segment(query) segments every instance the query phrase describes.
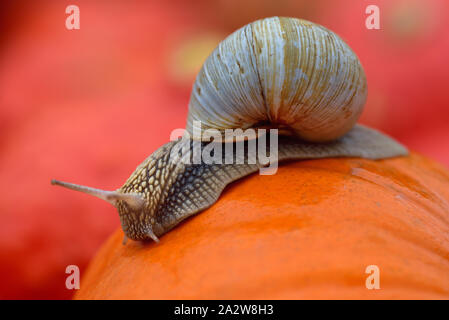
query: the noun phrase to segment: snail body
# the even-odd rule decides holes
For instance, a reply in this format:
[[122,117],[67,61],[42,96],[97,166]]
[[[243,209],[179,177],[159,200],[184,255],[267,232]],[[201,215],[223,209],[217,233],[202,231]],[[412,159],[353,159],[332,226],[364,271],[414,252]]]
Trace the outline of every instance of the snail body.
[[[223,144],[235,144],[235,140],[227,140],[225,133],[226,129],[271,128],[279,129],[278,147],[275,161],[332,157],[362,157],[372,159],[380,159],[408,154],[407,149],[389,137],[372,129],[356,124],[364,105],[367,93],[366,78],[359,60],[349,47],[335,34],[321,26],[300,19],[272,17],[254,22],[234,32],[215,49],[206,61],[196,80],[192,91],[186,127],[186,131],[191,138],[167,143],[157,150],[138,166],[122,187],[114,191],[106,191],[54,180],[54,184],[91,194],[109,202],[117,207],[125,237],[135,240],[152,239],[157,242],[159,237],[188,217],[202,211],[216,202],[226,185],[268,165],[259,160],[251,161],[253,151],[245,144],[242,161],[228,164],[224,161],[214,163],[174,161],[171,157],[174,149],[183,147],[191,148],[195,142],[204,146],[211,141],[195,134],[195,123],[201,122],[201,132],[212,129],[216,130],[224,137]],[[265,153],[273,152],[267,149]]]

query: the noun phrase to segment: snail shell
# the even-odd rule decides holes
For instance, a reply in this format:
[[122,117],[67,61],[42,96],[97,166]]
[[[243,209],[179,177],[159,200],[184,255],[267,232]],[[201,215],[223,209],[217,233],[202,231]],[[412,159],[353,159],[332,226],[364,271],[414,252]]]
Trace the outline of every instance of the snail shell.
[[213,129],[219,130],[265,126],[279,128],[284,133],[288,132],[297,136],[304,140],[318,142],[335,140],[350,130],[355,124],[361,113],[366,100],[367,92],[366,78],[362,67],[357,57],[348,45],[334,33],[319,25],[303,20],[292,18],[272,17],[251,23],[236,31],[222,42],[218,46],[207,59],[198,75],[191,94],[186,130],[193,136],[194,121],[201,121],[202,130]]
[[[275,17],[254,22],[238,30],[221,43],[206,61],[195,82],[191,97],[187,122],[187,132],[195,139],[194,124],[201,120],[201,130],[216,129],[223,133],[226,129],[267,127],[280,128],[279,133],[289,136],[280,136],[276,161],[333,157],[362,157],[372,159],[383,159],[407,154],[407,149],[396,141],[377,131],[355,124],[363,108],[367,92],[365,75],[358,59],[348,46],[335,34],[321,26],[300,19]],[[251,163],[247,160],[253,155],[251,149],[245,149],[243,164],[225,162],[208,164],[203,161],[196,164],[172,161],[170,157],[173,149],[200,143],[191,139],[183,139],[164,144],[139,165],[122,187],[114,191],[106,191],[55,180],[51,180],[54,184],[93,195],[113,204],[118,210],[125,237],[137,240],[153,239],[158,242],[158,237],[173,228],[180,222],[214,204],[227,184],[243,177],[267,165],[261,162]]]

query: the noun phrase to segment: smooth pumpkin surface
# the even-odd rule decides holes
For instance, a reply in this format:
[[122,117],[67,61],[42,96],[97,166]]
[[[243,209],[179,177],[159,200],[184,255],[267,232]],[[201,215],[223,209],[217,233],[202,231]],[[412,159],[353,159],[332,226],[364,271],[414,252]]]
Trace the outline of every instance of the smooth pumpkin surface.
[[[449,171],[425,158],[415,154],[411,156],[379,161],[359,159],[328,159],[291,162],[280,166],[277,174],[270,176],[252,175],[234,183],[226,189],[217,203],[207,210],[189,219],[162,237],[160,244],[132,242],[122,246],[123,231],[119,230],[110,237],[82,276],[81,288],[74,297],[81,299],[260,299],[355,298],[369,299],[392,298],[449,298]],[[380,290],[368,290],[364,284],[369,275],[364,272],[368,265],[378,265],[380,272]]]

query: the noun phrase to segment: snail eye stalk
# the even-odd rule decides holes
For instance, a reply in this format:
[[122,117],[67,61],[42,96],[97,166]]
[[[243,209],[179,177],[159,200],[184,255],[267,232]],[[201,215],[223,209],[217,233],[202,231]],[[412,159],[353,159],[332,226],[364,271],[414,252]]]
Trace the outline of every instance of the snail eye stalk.
[[69,189],[92,195],[106,201],[117,207],[117,201],[123,201],[134,210],[138,211],[143,209],[144,203],[144,199],[140,195],[134,194],[127,194],[121,193],[117,191],[109,191],[103,190],[81,185],[65,182],[57,180],[51,180],[51,184],[60,186]]

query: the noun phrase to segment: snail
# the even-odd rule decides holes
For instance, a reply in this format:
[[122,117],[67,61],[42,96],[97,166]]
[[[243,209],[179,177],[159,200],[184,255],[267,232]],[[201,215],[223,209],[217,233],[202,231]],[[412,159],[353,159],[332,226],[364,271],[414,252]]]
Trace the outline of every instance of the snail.
[[[213,205],[227,184],[252,173],[270,164],[258,160],[251,162],[253,150],[248,147],[250,141],[261,139],[262,135],[250,138],[237,134],[229,141],[226,131],[230,129],[257,129],[263,133],[265,129],[277,129],[278,135],[270,136],[270,140],[277,142],[276,159],[270,159],[270,163],[287,160],[310,159],[330,157],[362,157],[375,160],[404,155],[408,153],[406,148],[391,138],[373,129],[356,124],[365,104],[367,93],[366,77],[358,58],[348,45],[332,31],[314,23],[294,18],[272,17],[253,22],[236,31],[222,41],[206,60],[195,81],[191,95],[185,135],[181,140],[169,142],[158,149],[139,165],[122,187],[114,191],[106,191],[55,180],[51,180],[53,184],[93,195],[109,202],[118,209],[122,228],[125,234],[124,243],[127,239],[159,241],[159,237],[187,218]],[[245,143],[243,160],[239,163],[216,163],[173,161],[170,156],[177,147],[191,147],[195,144],[206,145],[212,139],[204,133],[215,129],[224,139],[215,144],[234,145],[239,139]],[[195,133],[197,122],[201,124],[199,135]]]

